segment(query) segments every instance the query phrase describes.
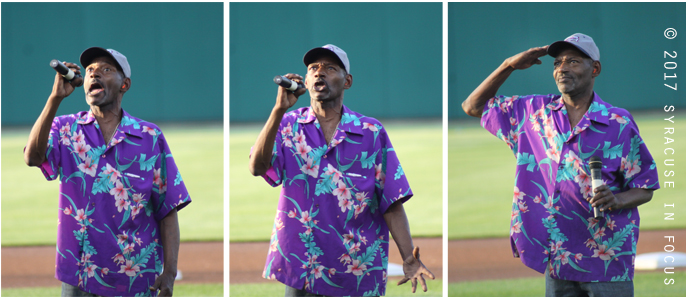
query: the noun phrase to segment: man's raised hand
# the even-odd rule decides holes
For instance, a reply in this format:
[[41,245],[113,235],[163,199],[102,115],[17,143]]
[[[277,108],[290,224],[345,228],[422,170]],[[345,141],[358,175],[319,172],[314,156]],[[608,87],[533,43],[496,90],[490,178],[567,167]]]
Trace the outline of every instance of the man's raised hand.
[[542,62],[539,58],[543,56],[547,55],[547,50],[548,46],[532,48],[508,58],[508,65],[515,69],[526,69],[530,67],[535,64],[541,64]]

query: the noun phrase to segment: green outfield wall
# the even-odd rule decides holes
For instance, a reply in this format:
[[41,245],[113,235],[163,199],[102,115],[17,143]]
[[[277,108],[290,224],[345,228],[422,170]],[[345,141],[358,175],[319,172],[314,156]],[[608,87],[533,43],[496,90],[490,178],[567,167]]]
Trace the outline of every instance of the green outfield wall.
[[[350,61],[353,78],[352,88],[345,91],[344,104],[355,111],[377,118],[440,118],[442,114],[442,3],[230,3],[230,121],[265,121],[275,103],[277,88],[272,81],[274,76],[289,73],[305,74],[306,68],[302,61],[303,56],[309,49],[327,44],[335,44],[347,52]],[[309,98],[307,94],[300,98],[295,107],[309,106]]]
[[[40,113],[51,91],[55,73],[49,66],[50,60],[55,59],[78,62],[80,53],[87,48],[93,46],[116,49],[128,57],[132,72],[132,86],[123,99],[123,108],[133,115],[149,121],[223,121],[223,3],[2,3],[2,72],[1,100],[2,104],[2,125],[31,125]],[[58,110],[58,114],[67,114],[89,109],[84,99],[83,88],[78,88],[71,96],[65,99]]]
[[[595,83],[595,90],[606,102],[631,110],[646,110],[661,111],[665,104],[685,108],[686,56],[686,3],[453,3],[448,3],[448,45],[449,55],[448,86],[449,118],[467,117],[461,109],[460,103],[494,70],[507,58],[530,48],[547,45],[578,32],[592,36],[600,50],[602,70]],[[511,95],[559,93],[553,79],[553,57],[542,57],[543,64],[521,71],[515,71],[497,94]],[[678,34],[673,40],[663,36],[666,28],[674,28]],[[665,83],[678,89],[667,88]]]

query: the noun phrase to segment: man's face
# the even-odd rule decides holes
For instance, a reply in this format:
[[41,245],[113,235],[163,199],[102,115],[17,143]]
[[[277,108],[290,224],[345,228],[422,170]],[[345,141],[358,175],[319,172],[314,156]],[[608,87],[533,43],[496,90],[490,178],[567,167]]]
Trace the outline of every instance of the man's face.
[[86,100],[89,105],[102,106],[110,104],[115,102],[120,94],[124,81],[124,77],[122,73],[118,71],[116,62],[111,57],[103,56],[95,59],[85,68],[84,85]]
[[593,78],[599,74],[599,67],[594,74],[597,63],[576,49],[569,48],[561,51],[554,60],[554,67],[553,76],[559,90],[562,94],[577,94],[586,90],[591,89],[594,83]]
[[306,86],[309,91],[311,98],[322,102],[333,101],[343,96],[343,91],[351,87],[352,78],[339,64],[337,58],[326,56],[322,56],[315,61],[309,64],[305,81]]

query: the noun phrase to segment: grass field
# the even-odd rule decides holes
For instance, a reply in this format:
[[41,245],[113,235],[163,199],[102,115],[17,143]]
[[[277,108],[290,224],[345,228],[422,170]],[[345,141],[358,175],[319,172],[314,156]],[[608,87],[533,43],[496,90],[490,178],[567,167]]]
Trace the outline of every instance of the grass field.
[[[175,284],[173,293],[175,297],[222,297],[224,292],[223,285],[215,283],[217,284]],[[59,297],[61,292],[61,287],[33,287],[31,288],[13,288],[9,289],[3,288],[1,295],[3,297]]]
[[[516,163],[513,154],[506,144],[483,129],[479,124],[478,118],[466,121],[449,123],[448,142],[449,151],[448,176],[448,227],[448,239],[476,238],[508,236],[515,168]],[[686,180],[686,167],[685,110],[671,114],[650,114],[634,113],[634,117],[640,129],[641,134],[656,162],[660,176],[660,182],[676,181],[676,188],[663,188],[655,192],[652,201],[640,207],[641,229],[685,228],[686,194],[685,184]],[[676,135],[664,135],[665,127],[676,127]],[[663,176],[664,170],[674,170],[677,176],[667,178]],[[676,213],[673,221],[664,220],[664,212]],[[668,147],[675,148],[675,155],[664,155],[663,150]],[[664,166],[664,159],[675,159],[675,166]],[[665,136],[676,139],[673,143],[665,145]],[[675,115],[675,125],[663,119]],[[664,204],[675,204],[675,208],[664,208]]]
[[[406,174],[414,194],[413,198],[404,205],[409,219],[412,236],[442,236],[442,126],[440,121],[434,122],[383,122]],[[261,177],[253,177],[248,170],[248,158],[250,150],[261,129],[260,125],[243,126],[232,125],[230,131],[230,241],[268,241],[271,233],[280,188],[271,188]]]
[[[448,293],[449,297],[544,297],[545,287],[545,281],[544,277],[537,277],[535,278],[509,279],[480,281],[474,282],[450,283]],[[681,271],[674,274],[665,274],[661,272],[636,272],[634,280],[634,289],[636,297],[686,297],[686,271]],[[666,278],[668,283],[673,278],[674,284],[665,285],[664,282]]]
[[[277,282],[268,282],[266,283],[242,284],[234,284],[230,285],[230,297],[284,297],[285,288],[284,284]],[[417,288],[416,293],[412,293],[410,282],[400,286],[395,285],[400,281],[391,279],[387,284],[386,297],[442,297],[442,281],[438,279],[432,280],[426,280],[428,288],[428,292],[423,292],[419,284]]]
[[[165,135],[193,202],[179,213],[179,218],[182,241],[221,241],[223,237],[224,216],[223,177],[223,129],[221,124],[213,125],[187,125],[175,124],[161,127]],[[57,204],[59,183],[55,181],[46,181],[40,170],[36,168],[27,167],[24,162],[22,153],[28,137],[29,128],[13,129],[2,129],[2,195],[2,246],[35,245],[55,244],[57,224]]]

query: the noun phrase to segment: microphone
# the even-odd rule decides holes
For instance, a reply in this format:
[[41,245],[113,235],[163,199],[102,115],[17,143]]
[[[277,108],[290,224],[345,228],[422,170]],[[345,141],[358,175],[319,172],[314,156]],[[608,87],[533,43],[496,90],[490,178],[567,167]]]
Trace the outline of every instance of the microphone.
[[273,80],[275,83],[285,88],[290,91],[296,91],[296,90],[301,88],[305,88],[305,85],[302,83],[298,83],[287,78],[283,76],[275,76]]
[[[75,79],[79,78],[82,76],[77,74],[76,74],[62,63],[56,59],[52,59],[50,63],[50,66],[63,76],[65,79],[71,82]],[[81,81],[81,83],[74,87],[78,87],[82,85],[83,85],[83,81]]]
[[[597,187],[604,185],[601,176],[602,160],[597,156],[592,156],[589,161],[589,166],[591,171],[592,177],[592,183],[593,195],[595,194],[594,191]],[[595,219],[599,219],[604,218],[604,212],[599,210],[601,208],[598,206],[593,209]]]

